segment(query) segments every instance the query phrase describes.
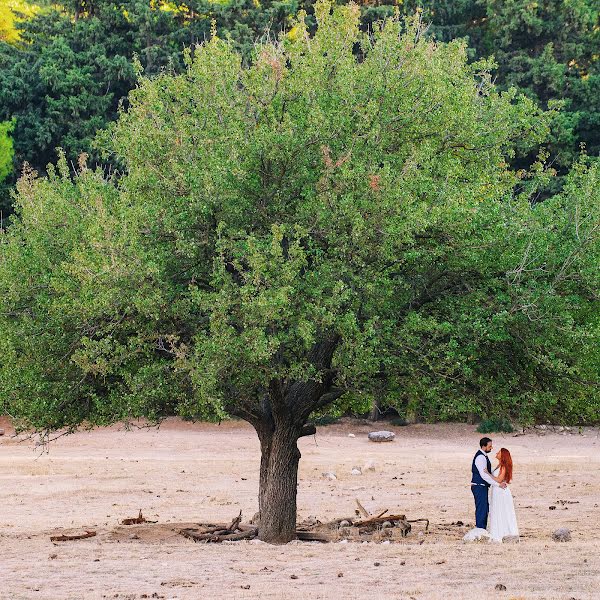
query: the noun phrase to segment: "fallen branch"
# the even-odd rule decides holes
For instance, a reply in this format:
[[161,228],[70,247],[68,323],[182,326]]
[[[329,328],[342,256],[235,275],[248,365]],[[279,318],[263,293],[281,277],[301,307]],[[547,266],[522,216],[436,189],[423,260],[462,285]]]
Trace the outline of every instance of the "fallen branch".
[[406,515],[388,515],[382,516],[371,517],[367,519],[360,521],[356,521],[353,525],[357,527],[363,527],[376,525],[381,524],[387,521],[391,522],[398,521],[406,521]]
[[428,531],[429,526],[430,522],[429,519],[428,519],[422,518],[424,519],[419,519],[409,520],[406,522],[410,523],[421,522],[426,522],[425,532],[426,531]]
[[129,525],[147,523],[155,523],[158,521],[152,521],[148,520],[143,516],[142,511],[140,508],[138,517],[132,518],[128,518],[124,519],[121,523],[124,525]]
[[257,528],[244,528],[244,530],[232,533],[222,529],[210,533],[200,532],[195,529],[188,528],[179,530],[180,534],[189,539],[191,539],[195,542],[218,543],[225,541],[237,541],[245,539],[251,539],[257,536],[258,530]]
[[242,515],[242,510],[239,515],[232,520],[230,524],[215,525],[213,524],[198,524],[198,528],[187,528],[181,529],[177,532],[190,540],[191,538],[194,542],[213,543],[219,543],[225,541],[236,541],[254,538],[258,533],[258,526],[241,525]]
[[333,541],[335,539],[332,535],[324,533],[319,533],[307,531],[296,531],[296,535],[298,540],[305,541],[316,541],[325,543]]
[[356,497],[355,501],[358,507],[360,512],[365,518],[369,518],[371,516],[370,514],[364,507]]
[[81,534],[65,535],[51,536],[49,541],[55,542],[64,541],[68,541],[84,539],[93,537],[97,535],[96,531],[86,531],[85,533]]
[[241,522],[242,518],[242,512],[240,509],[239,515],[235,518],[232,521],[227,529],[233,532],[237,529]]

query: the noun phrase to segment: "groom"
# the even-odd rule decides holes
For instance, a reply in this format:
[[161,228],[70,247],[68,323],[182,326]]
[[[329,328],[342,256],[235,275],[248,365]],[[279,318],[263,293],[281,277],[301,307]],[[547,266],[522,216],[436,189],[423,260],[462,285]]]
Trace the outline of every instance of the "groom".
[[489,454],[493,448],[491,438],[485,437],[480,440],[480,449],[475,455],[472,464],[472,472],[471,489],[474,497],[475,503],[476,527],[485,530],[487,527],[489,508],[488,491],[490,486],[499,486],[502,488],[506,488],[506,483],[498,484],[490,475],[492,471],[491,464],[487,454]]

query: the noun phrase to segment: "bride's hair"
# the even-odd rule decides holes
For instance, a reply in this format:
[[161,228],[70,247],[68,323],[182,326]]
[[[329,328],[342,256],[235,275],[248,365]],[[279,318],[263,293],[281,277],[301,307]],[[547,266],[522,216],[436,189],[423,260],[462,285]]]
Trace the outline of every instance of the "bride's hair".
[[504,479],[506,483],[510,483],[512,479],[513,468],[513,464],[511,455],[508,449],[504,448],[500,448],[500,469],[504,469]]

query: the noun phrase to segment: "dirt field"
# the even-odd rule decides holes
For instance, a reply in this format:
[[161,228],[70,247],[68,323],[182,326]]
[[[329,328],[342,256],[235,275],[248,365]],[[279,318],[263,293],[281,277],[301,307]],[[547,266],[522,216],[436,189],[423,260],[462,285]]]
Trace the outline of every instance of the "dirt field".
[[[366,440],[370,426],[354,422],[320,428],[316,437],[302,438],[298,509],[300,519],[313,515],[323,520],[353,514],[355,497],[369,509],[399,509],[411,518],[428,517],[432,522],[429,534],[417,523],[409,537],[401,543],[301,543],[275,547],[257,541],[214,545],[195,544],[172,530],[183,523],[228,521],[241,510],[247,519],[257,511],[258,443],[252,429],[241,423],[210,425],[168,421],[158,429],[124,431],[122,427],[83,432],[57,440],[45,454],[30,441],[17,441],[4,419],[5,436],[0,439],[0,599],[166,599],[361,599],[600,599],[600,436],[598,430],[586,430],[583,435],[538,434],[495,436],[495,446],[510,448],[516,468],[512,487],[522,536],[520,544],[464,544],[460,538],[473,522],[472,497],[469,490],[470,462],[480,436],[471,425],[418,425],[392,429],[398,435],[393,443],[376,444]],[[96,529],[96,538],[52,544],[50,535]],[[136,516],[139,508],[155,525],[119,526],[121,519]],[[550,533],[562,525],[573,530],[573,541],[562,544],[553,541]],[[376,470],[353,476],[350,469],[373,460]],[[334,470],[339,479],[327,482],[321,473]]]

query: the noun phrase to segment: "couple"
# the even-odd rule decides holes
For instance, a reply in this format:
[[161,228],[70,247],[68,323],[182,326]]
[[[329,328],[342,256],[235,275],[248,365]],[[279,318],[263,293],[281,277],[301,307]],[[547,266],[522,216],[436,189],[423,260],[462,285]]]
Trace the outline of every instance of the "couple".
[[[496,455],[499,462],[497,466],[493,471],[488,456],[492,449],[492,439],[485,437],[480,440],[480,450],[476,453],[472,463],[472,472],[471,489],[475,500],[476,528],[467,534],[464,539],[478,539],[482,537],[488,537],[493,541],[501,542],[505,536],[519,536],[512,494],[508,486],[512,478],[512,459],[510,453],[506,448],[502,448]],[[491,486],[491,494],[488,501],[488,491]],[[489,534],[487,529],[488,523],[488,513],[489,515]]]

